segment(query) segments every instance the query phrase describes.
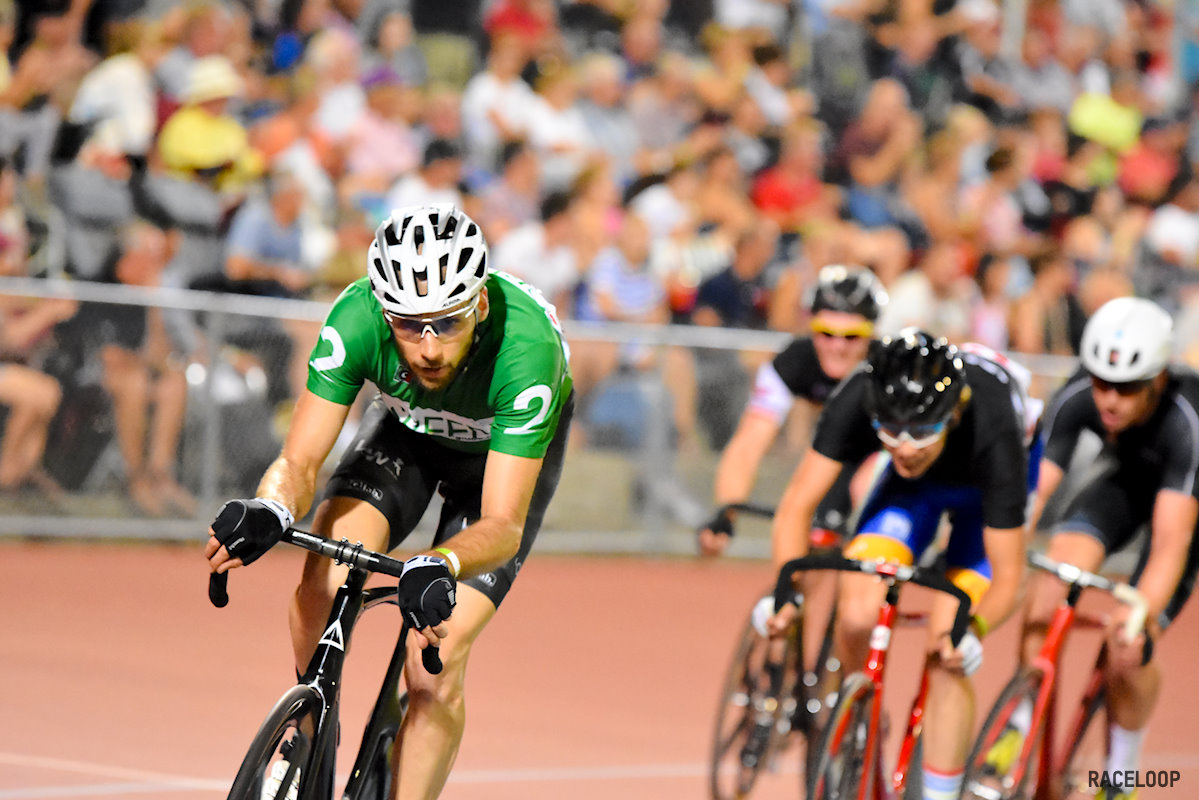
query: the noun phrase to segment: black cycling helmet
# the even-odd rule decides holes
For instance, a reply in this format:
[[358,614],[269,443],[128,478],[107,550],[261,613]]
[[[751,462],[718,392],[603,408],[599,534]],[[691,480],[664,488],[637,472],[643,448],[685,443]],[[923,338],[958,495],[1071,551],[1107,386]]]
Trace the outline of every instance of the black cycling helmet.
[[869,377],[867,392],[867,408],[875,424],[908,427],[940,425],[949,419],[967,388],[964,366],[958,350],[943,338],[937,338],[916,328],[907,328],[874,344],[866,360],[865,369]]
[[818,275],[810,307],[812,314],[827,310],[859,314],[874,323],[877,319],[881,309],[887,302],[887,294],[877,276],[867,268],[859,266],[830,265],[822,268]]

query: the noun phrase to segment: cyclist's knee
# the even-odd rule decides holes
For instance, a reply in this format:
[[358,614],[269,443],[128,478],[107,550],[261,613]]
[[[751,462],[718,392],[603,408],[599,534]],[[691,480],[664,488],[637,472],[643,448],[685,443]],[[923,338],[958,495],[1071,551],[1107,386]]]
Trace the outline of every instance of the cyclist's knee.
[[415,705],[434,705],[450,713],[459,713],[464,710],[464,688],[466,664],[470,646],[452,646],[448,638],[438,652],[444,667],[439,675],[432,675],[424,669],[419,656],[410,652],[405,678],[410,702]]
[[870,633],[877,621],[882,598],[879,586],[871,579],[864,579],[857,576],[844,576],[840,587],[837,608],[837,626],[845,637],[852,640],[863,640],[869,637]]

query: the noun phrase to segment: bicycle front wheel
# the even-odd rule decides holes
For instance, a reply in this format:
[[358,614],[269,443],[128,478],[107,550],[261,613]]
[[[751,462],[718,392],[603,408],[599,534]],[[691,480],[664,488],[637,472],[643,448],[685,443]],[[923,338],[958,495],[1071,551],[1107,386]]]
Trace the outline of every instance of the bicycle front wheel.
[[1094,671],[1079,705],[1065,746],[1063,763],[1059,772],[1061,784],[1060,799],[1067,800],[1073,798],[1092,797],[1098,792],[1091,784],[1090,777],[1092,773],[1100,773],[1105,770],[1109,745],[1109,724],[1106,710],[1103,671],[1097,667]]
[[855,673],[846,679],[841,690],[838,703],[822,735],[814,771],[806,778],[808,800],[856,800],[860,797],[870,797],[879,742],[871,739],[869,732],[872,708],[875,697],[874,686],[863,673]]
[[775,754],[786,746],[798,706],[801,631],[798,624],[785,639],[772,641],[760,635],[748,620],[727,674],[718,711],[710,769],[710,788],[712,800],[736,800],[748,796],[762,770],[769,768]]
[[[974,798],[981,800],[1016,800],[1030,797],[1036,792],[1039,762],[1038,753],[1044,728],[1038,721],[1025,720],[1020,723],[1012,722],[1018,708],[1029,717],[1046,677],[1042,671],[1025,667],[1020,669],[1003,690],[988,714],[968,758],[963,785],[963,800]],[[1024,755],[1026,738],[1030,734],[1036,737],[1026,759]]]
[[315,757],[318,726],[323,705],[319,696],[313,688],[305,685],[291,687],[275,705],[257,732],[241,765],[228,796],[228,800],[303,800],[313,795],[310,787],[319,782],[319,776],[313,775],[321,759]]

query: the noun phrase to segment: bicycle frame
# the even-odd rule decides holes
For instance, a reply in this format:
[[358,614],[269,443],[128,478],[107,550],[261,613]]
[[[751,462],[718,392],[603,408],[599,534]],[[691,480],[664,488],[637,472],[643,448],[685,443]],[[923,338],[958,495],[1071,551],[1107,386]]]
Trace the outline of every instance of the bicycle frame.
[[894,627],[901,617],[898,611],[899,584],[891,581],[884,602],[880,607],[878,619],[872,631],[869,652],[863,672],[874,688],[868,735],[868,757],[874,764],[867,764],[867,769],[873,767],[875,775],[873,783],[875,800],[884,800],[888,797],[901,795],[905,787],[916,745],[922,733],[924,710],[928,688],[927,668],[922,671],[920,685],[910,710],[898,759],[889,784],[890,794],[884,792],[885,772],[882,756],[881,723],[883,704],[883,678]]
[[[775,594],[776,604],[787,595],[794,573],[804,569],[829,569],[873,575],[886,582],[887,591],[870,638],[870,648],[864,670],[858,674],[864,676],[872,689],[863,775],[873,775],[873,781],[861,783],[858,800],[868,800],[867,784],[873,782],[873,800],[886,800],[904,792],[915,747],[922,731],[924,710],[928,689],[928,663],[922,671],[921,683],[909,715],[898,761],[890,782],[886,782],[881,750],[881,722],[883,703],[883,677],[894,628],[898,620],[907,617],[898,611],[899,586],[907,582],[949,594],[959,602],[950,639],[956,644],[966,632],[970,617],[970,598],[942,574],[935,575],[924,569],[887,562],[871,562],[848,559],[840,555],[803,557],[790,562],[782,568]],[[838,741],[846,732],[840,728],[832,733]],[[843,717],[840,724],[847,725],[849,717]]]
[[[319,699],[320,709],[313,734],[313,746],[303,764],[290,764],[280,781],[281,786],[289,786],[296,771],[316,777],[307,783],[299,800],[326,800],[333,795],[338,728],[339,691],[346,654],[355,625],[364,610],[383,604],[398,605],[396,586],[364,588],[370,572],[399,575],[403,562],[364,549],[361,544],[351,545],[345,540],[335,542],[292,528],[284,536],[285,541],[350,566],[346,579],[336,592],[324,631],[298,685],[310,687]],[[399,695],[399,685],[405,663],[408,626],[404,624],[364,731],[362,742],[343,794],[343,800],[357,800],[379,759],[394,740],[406,710],[406,702]],[[222,576],[210,578],[210,600],[219,607],[227,603]],[[423,653],[427,670],[439,671],[440,664],[431,648]]]
[[[1110,580],[1067,564],[1057,562],[1039,553],[1029,553],[1028,560],[1030,565],[1056,577],[1067,585],[1066,601],[1054,609],[1040,649],[1028,666],[1040,675],[1032,710],[1031,722],[1012,772],[1003,780],[1006,787],[1020,787],[1026,779],[1035,748],[1040,747],[1037,764],[1038,772],[1034,795],[1039,800],[1049,800],[1055,796],[1055,779],[1063,775],[1068,765],[1069,743],[1080,737],[1086,724],[1088,709],[1102,697],[1105,684],[1103,671],[1104,653],[1102,649],[1089,678],[1061,758],[1055,758],[1057,739],[1057,682],[1061,653],[1068,634],[1078,624],[1102,628],[1103,623],[1084,616],[1080,617],[1077,606],[1085,589],[1096,588],[1112,594],[1117,600],[1130,606],[1131,610],[1123,634],[1130,639],[1139,633],[1144,623],[1147,608],[1144,598],[1131,586]],[[979,747],[984,751],[991,741],[981,737],[987,735],[985,730],[980,734]]]

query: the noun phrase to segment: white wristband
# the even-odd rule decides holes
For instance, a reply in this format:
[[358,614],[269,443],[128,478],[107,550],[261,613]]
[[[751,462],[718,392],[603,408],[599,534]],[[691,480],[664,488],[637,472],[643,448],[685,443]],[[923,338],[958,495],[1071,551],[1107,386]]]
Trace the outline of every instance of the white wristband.
[[288,508],[278,501],[273,499],[260,497],[255,499],[260,502],[276,514],[284,530],[290,528],[294,522],[294,516]]
[[453,575],[456,579],[459,575],[461,571],[461,564],[457,555],[451,549],[444,547],[439,547],[434,550],[445,557],[451,569]]

